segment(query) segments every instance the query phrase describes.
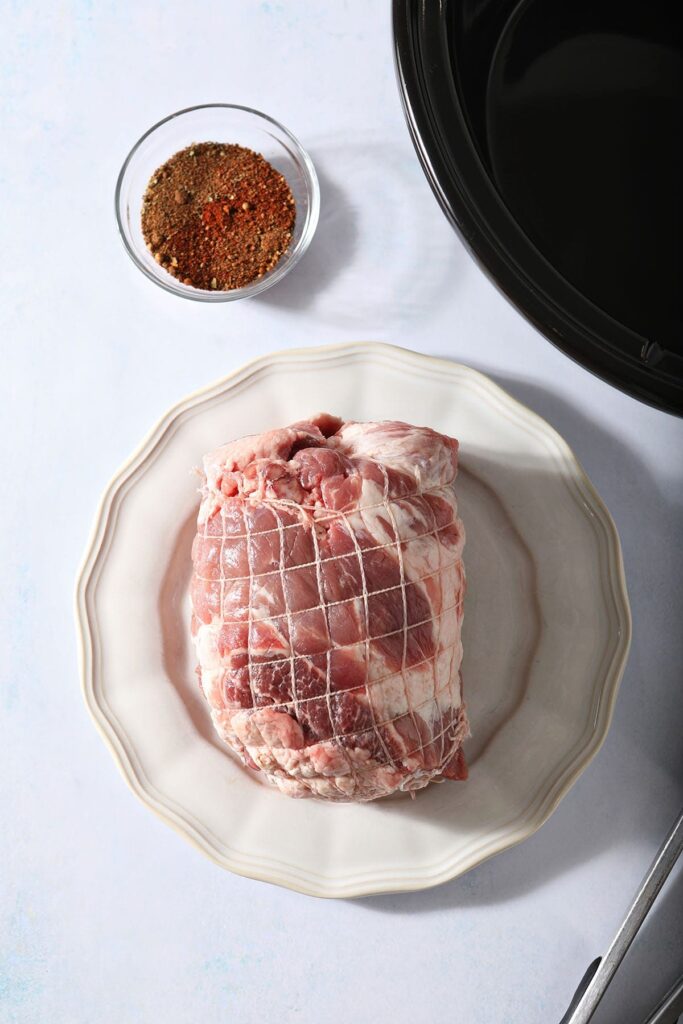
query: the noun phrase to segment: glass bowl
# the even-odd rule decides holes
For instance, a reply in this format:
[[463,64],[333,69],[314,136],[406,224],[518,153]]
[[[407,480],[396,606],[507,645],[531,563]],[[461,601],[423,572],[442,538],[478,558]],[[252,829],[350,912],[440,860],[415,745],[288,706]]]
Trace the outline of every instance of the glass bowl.
[[[312,161],[295,137],[283,126],[267,115],[246,107],[228,104],[207,104],[182,110],[158,122],[136,142],[122,166],[116,186],[115,203],[118,226],[125,247],[132,260],[145,275],[168,292],[190,299],[208,302],[224,302],[256,295],[282,279],[296,264],[309,246],[317,225],[319,213],[319,185]],[[207,141],[239,144],[263,155],[286,179],[296,202],[296,220],[290,245],[273,269],[245,287],[224,291],[209,291],[184,284],[157,264],[144,241],[141,225],[142,200],[149,180],[155,170],[174,154],[192,144]]]

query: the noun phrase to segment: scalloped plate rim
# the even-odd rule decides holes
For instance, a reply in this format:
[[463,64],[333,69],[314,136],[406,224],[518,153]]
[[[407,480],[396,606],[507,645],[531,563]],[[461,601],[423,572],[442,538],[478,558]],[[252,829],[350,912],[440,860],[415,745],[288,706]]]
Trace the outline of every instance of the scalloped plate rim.
[[[612,517],[569,445],[553,427],[480,371],[458,362],[384,343],[363,341],[280,350],[253,358],[225,376],[181,398],[164,413],[108,482],[100,500],[76,580],[75,607],[81,687],[87,708],[131,791],[155,814],[218,865],[237,874],[278,885],[308,895],[326,898],[352,898],[382,893],[415,891],[436,886],[459,876],[493,856],[528,839],[545,823],[600,749],[608,732],[631,641],[631,619],[620,542]],[[392,361],[432,369],[451,378],[464,377],[487,392],[489,397],[507,406],[516,418],[553,443],[578,503],[588,504],[603,526],[609,572],[607,581],[620,625],[618,643],[605,671],[596,718],[575,742],[575,757],[539,790],[525,811],[508,823],[506,831],[488,842],[479,840],[476,852],[451,854],[431,865],[422,864],[412,872],[363,872],[347,876],[319,874],[270,857],[256,857],[239,853],[213,837],[183,809],[174,807],[171,800],[157,793],[142,771],[120,725],[101,694],[97,694],[96,617],[88,602],[88,589],[97,577],[116,519],[116,505],[129,483],[156,451],[168,429],[190,410],[231,390],[273,365],[309,360],[315,363],[343,356],[364,356],[386,356]]]

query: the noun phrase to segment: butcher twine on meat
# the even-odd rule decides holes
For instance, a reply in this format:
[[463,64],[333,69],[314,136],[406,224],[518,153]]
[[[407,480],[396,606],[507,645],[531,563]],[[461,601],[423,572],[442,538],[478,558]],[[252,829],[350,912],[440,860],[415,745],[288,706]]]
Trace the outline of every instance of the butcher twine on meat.
[[461,744],[468,731],[461,684],[461,630],[465,576],[462,559],[464,535],[452,486],[457,472],[458,441],[430,430],[398,422],[349,423],[322,413],[309,421],[231,442],[204,457],[205,480],[193,549],[192,626],[202,688],[218,733],[250,768],[261,771],[287,795],[364,802],[399,791],[412,792],[439,778],[462,779],[467,775]]

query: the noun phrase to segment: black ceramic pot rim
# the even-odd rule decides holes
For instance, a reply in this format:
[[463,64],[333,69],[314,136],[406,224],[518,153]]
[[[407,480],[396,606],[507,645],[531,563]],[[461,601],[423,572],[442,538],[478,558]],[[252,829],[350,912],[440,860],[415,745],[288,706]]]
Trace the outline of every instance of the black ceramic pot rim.
[[453,0],[393,0],[393,23],[396,64],[402,100],[412,140],[436,198],[474,257],[511,302],[561,350],[602,378],[647,403],[678,415],[683,415],[683,361],[616,321],[573,287],[539,252],[507,209],[479,156],[455,84],[448,31]]

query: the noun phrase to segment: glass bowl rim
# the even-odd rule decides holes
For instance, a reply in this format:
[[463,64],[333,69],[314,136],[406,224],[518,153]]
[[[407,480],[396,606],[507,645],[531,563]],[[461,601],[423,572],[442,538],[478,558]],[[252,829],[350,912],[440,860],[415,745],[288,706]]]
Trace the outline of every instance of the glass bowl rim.
[[[259,110],[245,105],[226,103],[206,103],[183,108],[157,121],[140,136],[129,151],[118,174],[114,197],[115,212],[118,231],[126,251],[135,265],[145,276],[159,287],[177,296],[194,301],[213,302],[225,302],[253,296],[271,287],[290,272],[308,248],[318,224],[320,204],[320,191],[318,177],[312,160],[296,136],[280,122]],[[238,111],[275,126],[292,143],[295,160],[304,168],[309,199],[308,208],[301,235],[286,262],[279,262],[273,269],[272,273],[241,288],[224,291],[211,291],[204,289],[185,290],[168,274],[169,282],[164,281],[142,262],[128,239],[124,226],[121,207],[123,182],[127,171],[135,155],[146,139],[165,124],[185,115],[206,109]]]

